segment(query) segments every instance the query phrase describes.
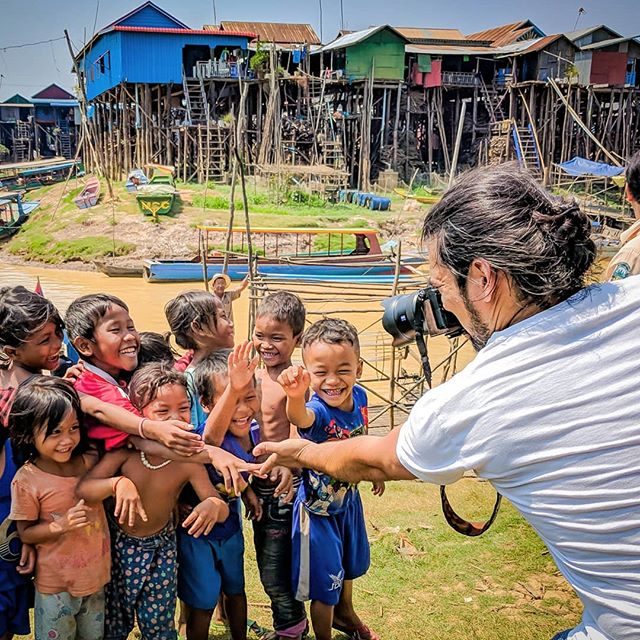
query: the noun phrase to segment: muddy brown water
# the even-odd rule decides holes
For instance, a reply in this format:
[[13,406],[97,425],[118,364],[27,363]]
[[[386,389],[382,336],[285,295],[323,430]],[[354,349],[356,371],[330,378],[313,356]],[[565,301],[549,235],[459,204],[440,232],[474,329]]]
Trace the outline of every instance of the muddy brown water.
[[[139,331],[167,332],[168,328],[164,314],[164,305],[182,291],[203,288],[203,283],[149,283],[140,278],[111,278],[101,273],[0,264],[0,286],[22,285],[34,290],[38,276],[45,296],[51,300],[63,314],[74,299],[85,294],[103,292],[118,296],[128,304],[133,319]],[[308,310],[308,320],[314,321],[326,315],[348,319],[361,332],[362,352],[365,362],[363,377],[369,389],[370,404],[383,408],[390,395],[390,384],[386,375],[390,372],[391,342],[381,325],[382,310],[380,299],[389,295],[390,288],[361,289],[354,285],[312,285],[292,282],[285,287],[302,297]],[[239,300],[234,303],[234,316],[237,342],[248,337],[250,297],[249,291],[245,291]],[[421,371],[416,349],[407,350],[396,350],[407,389]],[[432,366],[447,357],[449,345],[445,338],[437,338],[428,342]],[[473,350],[467,346],[459,353],[458,370],[473,358]],[[380,426],[389,426],[389,415],[386,411],[384,416],[375,422]],[[402,421],[402,413],[397,413],[394,422]],[[300,352],[295,352],[294,361],[300,361]],[[398,386],[395,393],[396,400],[402,393]],[[439,382],[440,376],[437,372],[433,379]]]

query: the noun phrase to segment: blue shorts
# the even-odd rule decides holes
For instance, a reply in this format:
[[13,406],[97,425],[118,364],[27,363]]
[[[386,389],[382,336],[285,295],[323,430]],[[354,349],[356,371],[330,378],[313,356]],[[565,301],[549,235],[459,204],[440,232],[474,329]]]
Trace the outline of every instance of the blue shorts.
[[[32,604],[32,584],[29,582],[23,584],[19,584],[6,589],[0,590],[0,638],[6,634],[25,635],[30,634],[30,628],[29,609]],[[4,576],[0,573],[0,579]]]
[[243,556],[244,552],[244,542],[242,531],[237,532],[228,538],[219,540],[203,537],[195,538],[182,531],[178,531],[178,597],[194,609],[213,610],[217,603],[220,591],[229,596],[243,594],[245,589]]
[[370,550],[365,526],[363,510],[360,495],[356,492],[346,509],[335,515],[324,516],[309,513],[300,500],[296,499],[293,516],[292,547],[292,570],[293,590],[297,600],[315,600],[334,606],[338,603],[344,580],[352,580],[365,574],[370,566]]

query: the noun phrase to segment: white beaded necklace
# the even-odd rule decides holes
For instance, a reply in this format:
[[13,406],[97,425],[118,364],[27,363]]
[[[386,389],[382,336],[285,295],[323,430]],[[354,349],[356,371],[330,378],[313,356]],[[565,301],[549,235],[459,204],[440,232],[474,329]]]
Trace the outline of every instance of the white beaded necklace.
[[151,470],[158,470],[166,466],[172,462],[172,460],[166,460],[158,465],[154,465],[149,462],[144,452],[140,450],[140,458],[143,465],[147,468]]

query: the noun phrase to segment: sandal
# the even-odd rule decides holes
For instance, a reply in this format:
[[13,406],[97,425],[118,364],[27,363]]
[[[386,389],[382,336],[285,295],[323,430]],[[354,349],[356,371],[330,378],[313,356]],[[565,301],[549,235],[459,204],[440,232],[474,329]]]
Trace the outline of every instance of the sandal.
[[349,640],[381,640],[379,636],[365,624],[362,623],[354,629],[350,629],[339,623],[334,622],[332,626],[334,629],[348,636]]

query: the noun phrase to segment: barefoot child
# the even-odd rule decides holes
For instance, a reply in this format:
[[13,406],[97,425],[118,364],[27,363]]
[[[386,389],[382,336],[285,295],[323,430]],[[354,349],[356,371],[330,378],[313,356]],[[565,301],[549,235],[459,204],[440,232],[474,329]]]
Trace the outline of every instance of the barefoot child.
[[[172,516],[179,494],[186,484],[190,483],[201,501],[181,525],[194,535],[208,534],[214,525],[228,518],[229,510],[212,485],[203,465],[160,458],[137,450],[118,449],[108,452],[80,484],[78,491],[80,496],[93,501],[116,496],[114,515],[119,523],[112,522],[112,578],[107,591],[105,639],[125,640],[133,628],[135,617],[144,640],[175,639],[174,617],[176,596],[176,537]],[[184,375],[163,364],[150,364],[135,373],[130,384],[131,397],[145,418],[159,420],[178,419],[188,421],[189,401]]]
[[16,455],[25,463],[17,472],[12,483],[12,501],[10,518],[15,521],[22,542],[37,546],[35,589],[35,638],[54,638],[73,640],[102,640],[104,624],[104,587],[110,578],[110,558],[108,529],[101,501],[88,505],[76,495],[78,480],[95,464],[96,456],[87,454],[88,439],[82,420],[79,397],[70,384],[55,377],[35,376],[18,388],[9,416],[9,428]]
[[232,282],[228,275],[222,273],[218,273],[213,276],[210,281],[212,286],[213,294],[220,299],[223,306],[226,317],[233,323],[233,301],[238,299],[249,284],[249,276],[245,277],[237,288],[226,291]]
[[[185,611],[187,640],[207,640],[213,611],[222,592],[224,610],[228,619],[232,640],[245,640],[247,635],[247,604],[244,585],[243,556],[244,544],[238,498],[233,494],[227,493],[218,473],[208,464],[207,469],[212,482],[228,502],[230,514],[225,521],[215,526],[208,535],[196,538],[183,531],[178,531],[178,556],[179,560],[178,593],[180,600],[188,605]],[[248,462],[256,462],[251,452],[259,440],[259,429],[254,419],[259,410],[259,401],[254,381],[245,385],[234,407],[228,431],[221,443],[222,448]],[[225,391],[228,381],[228,359],[231,351],[227,349],[218,351],[199,362],[194,372],[196,388],[206,411],[211,411]],[[251,487],[247,486],[241,496],[250,517],[259,520],[262,514],[261,506]],[[205,425],[201,424],[196,431],[202,435]],[[190,503],[188,494],[182,498]]]
[[[379,637],[363,623],[354,611],[352,600],[352,581],[368,571],[370,558],[362,505],[357,486],[346,483],[308,469],[303,469],[303,480],[294,504],[293,547],[293,579],[297,599],[311,601],[311,618],[317,640],[330,640],[332,627],[356,640],[374,640]],[[367,396],[363,388],[356,384],[362,369],[357,332],[349,322],[335,319],[324,319],[313,324],[302,337],[302,352],[305,368],[293,366],[282,372],[278,379],[287,395],[287,413],[291,422],[297,425],[301,436],[315,442],[343,439],[365,434],[367,430]],[[374,485],[374,493],[382,495],[384,484]],[[309,385],[314,393],[309,402],[304,402]]]

